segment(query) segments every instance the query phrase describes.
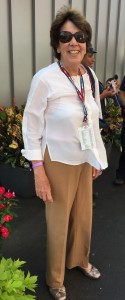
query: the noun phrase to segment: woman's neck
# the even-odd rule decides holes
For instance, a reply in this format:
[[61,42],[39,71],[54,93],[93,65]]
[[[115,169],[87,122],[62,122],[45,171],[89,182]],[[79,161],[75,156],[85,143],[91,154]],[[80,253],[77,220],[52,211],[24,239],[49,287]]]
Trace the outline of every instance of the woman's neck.
[[62,62],[64,61],[61,61],[62,66],[65,68],[70,75],[71,76],[75,76],[79,75],[79,73],[80,65],[76,64],[78,65],[71,64],[73,65],[66,64]]
[[78,76],[79,75],[79,71],[80,71],[82,75],[86,73],[86,70],[83,65],[79,64],[76,65],[72,64],[71,65],[67,64],[62,61],[60,61],[60,62],[65,69],[67,70],[71,77],[72,76]]

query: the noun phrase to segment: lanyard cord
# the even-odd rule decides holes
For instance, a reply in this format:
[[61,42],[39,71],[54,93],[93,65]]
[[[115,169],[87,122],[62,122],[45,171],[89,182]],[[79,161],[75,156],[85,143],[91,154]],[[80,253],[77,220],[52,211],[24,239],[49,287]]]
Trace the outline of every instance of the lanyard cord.
[[62,72],[66,75],[69,80],[73,85],[76,90],[77,93],[80,100],[82,101],[83,105],[84,117],[83,122],[86,122],[87,120],[87,115],[88,115],[86,107],[84,103],[85,98],[85,94],[84,83],[83,77],[81,72],[79,68],[80,81],[81,93],[79,90],[76,85],[75,85],[73,80],[68,72],[62,65],[59,60],[58,63],[58,64]]

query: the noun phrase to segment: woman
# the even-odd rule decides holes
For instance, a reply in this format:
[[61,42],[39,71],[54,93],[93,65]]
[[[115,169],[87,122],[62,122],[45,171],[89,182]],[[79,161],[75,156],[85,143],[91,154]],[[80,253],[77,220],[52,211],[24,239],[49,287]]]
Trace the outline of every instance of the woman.
[[34,173],[36,192],[37,196],[45,202],[46,208],[47,238],[46,280],[50,292],[54,299],[66,299],[66,291],[63,284],[64,278],[65,264],[70,269],[78,266],[84,274],[95,279],[99,278],[101,274],[96,268],[89,263],[92,217],[92,178],[96,178],[101,174],[101,170],[107,167],[106,155],[103,143],[100,134],[98,122],[100,105],[98,86],[98,81],[96,77],[95,89],[96,101],[93,99],[89,77],[81,63],[82,59],[86,52],[86,45],[91,41],[91,28],[89,24],[79,12],[65,7],[58,12],[51,27],[50,36],[55,55],[58,61],[39,71],[33,78],[24,114],[23,125],[23,133],[25,148],[22,153],[27,159],[32,161]]

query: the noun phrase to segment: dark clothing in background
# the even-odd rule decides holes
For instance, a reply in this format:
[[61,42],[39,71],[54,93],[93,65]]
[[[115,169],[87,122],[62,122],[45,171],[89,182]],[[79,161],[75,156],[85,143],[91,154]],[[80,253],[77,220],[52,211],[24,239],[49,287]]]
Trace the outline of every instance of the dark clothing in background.
[[[106,103],[105,102],[109,103],[108,102],[111,100],[109,99],[113,99],[115,107],[116,106],[120,106],[118,94],[113,95],[115,96],[109,97],[104,98],[106,99],[101,100],[102,115],[105,116],[105,109]],[[99,81],[99,89],[100,95],[101,95],[105,88],[103,84]]]
[[[122,129],[121,134],[121,143],[122,149],[119,161],[119,165],[117,170],[116,171],[116,178],[125,180],[125,106],[121,106],[122,113],[123,119]],[[124,91],[125,93],[125,75],[124,77],[121,84],[120,89],[120,91]]]

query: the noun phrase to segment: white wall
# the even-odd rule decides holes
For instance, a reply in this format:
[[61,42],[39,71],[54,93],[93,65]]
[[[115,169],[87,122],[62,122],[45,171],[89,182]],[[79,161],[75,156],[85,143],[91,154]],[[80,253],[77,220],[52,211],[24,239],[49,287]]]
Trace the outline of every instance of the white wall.
[[107,77],[111,77],[115,73],[118,73],[120,82],[125,72],[125,0],[64,0],[0,0],[0,105],[11,105],[15,97],[18,106],[26,100],[30,85],[31,79],[34,73],[41,68],[49,64],[53,61],[52,52],[50,45],[50,41],[49,34],[51,23],[58,9],[64,5],[70,5],[85,14],[92,27],[93,33],[92,41],[94,46],[97,50],[95,68],[96,74],[103,83]]
[[9,41],[8,22],[7,4],[7,0],[0,0],[0,103],[3,104],[8,105],[6,104],[10,103],[10,75],[9,56],[9,46],[8,39]]

